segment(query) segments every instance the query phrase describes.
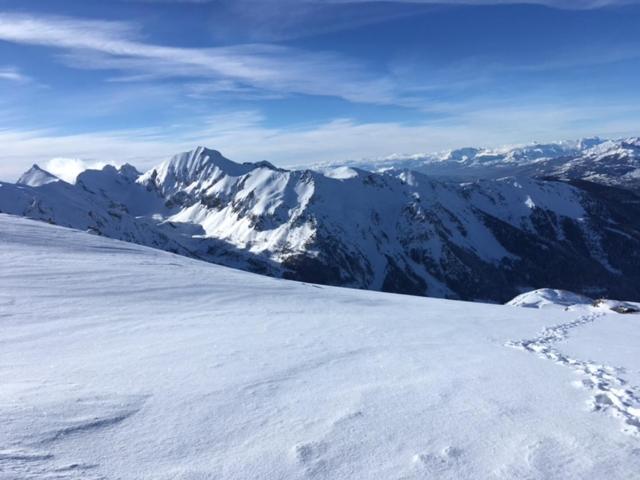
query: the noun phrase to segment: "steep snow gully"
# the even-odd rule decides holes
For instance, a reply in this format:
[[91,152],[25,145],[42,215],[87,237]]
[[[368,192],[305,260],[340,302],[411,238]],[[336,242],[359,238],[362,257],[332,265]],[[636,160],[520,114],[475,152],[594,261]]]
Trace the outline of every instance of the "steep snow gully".
[[614,416],[621,419],[624,424],[623,431],[636,436],[640,436],[640,388],[630,385],[622,376],[625,372],[624,368],[602,364],[594,361],[577,359],[565,354],[554,348],[555,344],[567,340],[572,330],[592,323],[605,315],[604,313],[593,312],[585,314],[570,322],[545,328],[537,338],[506,342],[506,346],[512,347],[536,354],[540,357],[570,368],[583,378],[573,383],[576,387],[584,388],[590,391],[592,395],[589,405],[593,411],[609,412]]

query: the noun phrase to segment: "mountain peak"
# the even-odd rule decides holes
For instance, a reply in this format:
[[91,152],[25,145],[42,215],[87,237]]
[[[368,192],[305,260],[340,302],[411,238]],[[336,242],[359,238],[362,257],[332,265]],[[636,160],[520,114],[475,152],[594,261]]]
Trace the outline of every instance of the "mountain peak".
[[224,157],[219,151],[200,146],[193,150],[175,155],[158,168],[158,179],[160,180],[173,175],[177,180],[190,183],[194,181],[203,179],[211,175],[215,169],[219,169],[231,175],[235,173],[241,174],[240,170],[244,171],[242,166]]
[[21,185],[25,185],[33,187],[38,187],[50,183],[60,181],[60,179],[54,175],[43,169],[36,164],[34,164],[31,168],[21,175],[16,183]]
[[127,178],[131,180],[135,180],[136,179],[141,175],[139,171],[132,165],[128,163],[125,163],[117,168],[118,173],[119,173]]
[[240,164],[232,161],[223,156],[219,151],[199,146],[192,150],[175,155],[157,167],[152,169],[144,174],[139,181],[144,183],[150,181],[161,187],[162,191],[167,192],[197,184],[213,183],[222,176],[239,177],[257,168],[276,168],[267,162],[251,163]]

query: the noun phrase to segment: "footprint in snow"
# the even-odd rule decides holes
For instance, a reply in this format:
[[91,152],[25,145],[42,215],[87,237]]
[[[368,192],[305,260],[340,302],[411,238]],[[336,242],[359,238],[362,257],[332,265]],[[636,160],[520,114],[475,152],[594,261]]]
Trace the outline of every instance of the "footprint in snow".
[[323,457],[326,453],[328,449],[327,443],[319,442],[300,443],[293,448],[293,452],[298,463],[305,468],[306,472],[311,475],[328,471],[327,470],[327,462]]
[[455,467],[459,464],[460,460],[463,455],[463,450],[453,446],[449,446],[436,453],[422,453],[414,455],[412,460],[414,464],[426,470],[431,473],[441,473]]
[[554,344],[567,339],[571,330],[596,321],[603,314],[593,314],[583,316],[571,322],[547,328],[536,338],[518,341],[509,341],[506,345],[536,354],[540,357],[570,368],[583,377],[582,381],[573,384],[588,390],[593,394],[590,403],[592,411],[606,411],[624,422],[623,432],[635,435],[640,435],[640,388],[632,386],[621,376],[624,372],[623,368],[599,364],[595,362],[576,359],[562,353],[554,347]]

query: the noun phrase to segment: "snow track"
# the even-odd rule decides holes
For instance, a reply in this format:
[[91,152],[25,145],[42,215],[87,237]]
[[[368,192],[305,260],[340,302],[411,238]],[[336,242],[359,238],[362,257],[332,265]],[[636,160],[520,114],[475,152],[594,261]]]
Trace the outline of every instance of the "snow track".
[[507,342],[507,346],[524,350],[573,369],[576,373],[584,377],[581,381],[576,383],[577,386],[588,389],[592,394],[590,405],[593,411],[607,411],[624,421],[623,431],[637,436],[640,435],[640,388],[629,385],[621,375],[625,372],[623,368],[606,365],[589,360],[582,360],[573,358],[560,352],[552,345],[567,339],[571,330],[592,323],[605,314],[602,313],[585,314],[572,322],[545,328],[539,336],[533,339]]

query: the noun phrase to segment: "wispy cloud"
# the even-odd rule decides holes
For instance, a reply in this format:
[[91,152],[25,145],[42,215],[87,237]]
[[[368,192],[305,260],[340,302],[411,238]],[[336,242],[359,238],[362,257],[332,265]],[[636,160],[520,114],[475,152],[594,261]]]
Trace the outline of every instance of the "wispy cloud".
[[2,80],[20,83],[27,83],[31,81],[30,77],[22,73],[18,68],[10,66],[6,66],[4,67],[0,67],[0,80]]
[[278,128],[268,126],[260,113],[255,111],[228,112],[213,116],[195,118],[189,123],[127,131],[101,131],[69,135],[47,130],[0,130],[0,143],[3,147],[3,155],[0,161],[0,178],[12,180],[33,163],[45,164],[54,157],[79,158],[86,163],[70,162],[62,164],[67,171],[91,165],[131,163],[142,169],[148,168],[175,153],[203,145],[218,149],[235,161],[256,161],[265,159],[282,166],[300,166],[329,161],[355,160],[401,153],[425,152],[458,147],[468,145],[491,147],[535,141],[552,141],[591,135],[616,136],[637,135],[640,130],[640,107],[626,104],[595,106],[539,103],[528,107],[506,103],[496,106],[480,104],[469,110],[459,105],[439,105],[440,110],[451,113],[450,118],[414,124],[398,122],[360,122],[347,118],[296,127]]
[[275,92],[338,96],[353,102],[392,103],[395,95],[390,80],[369,74],[353,60],[329,52],[312,52],[276,45],[258,44],[209,48],[184,48],[159,45],[142,41],[134,25],[122,22],[85,20],[67,17],[36,16],[6,13],[0,15],[0,39],[11,42],[62,49],[65,53],[61,57],[67,64],[76,68],[119,70],[149,77],[184,77],[230,79],[245,85]]

